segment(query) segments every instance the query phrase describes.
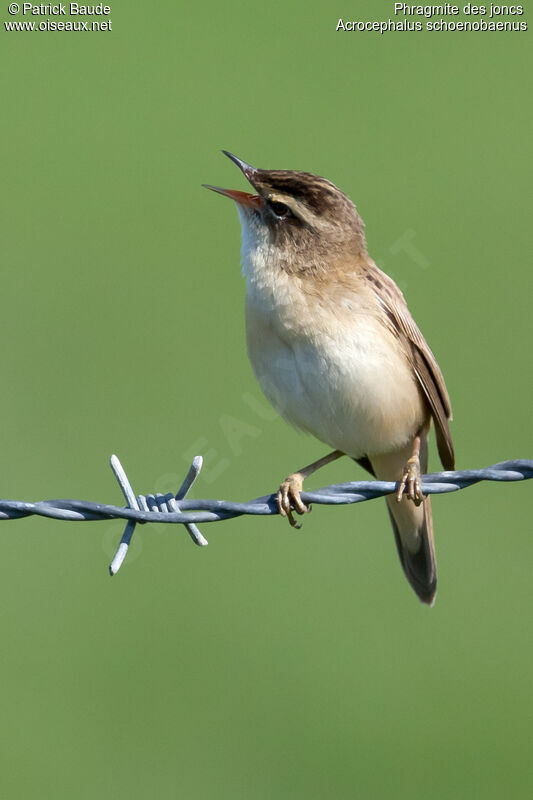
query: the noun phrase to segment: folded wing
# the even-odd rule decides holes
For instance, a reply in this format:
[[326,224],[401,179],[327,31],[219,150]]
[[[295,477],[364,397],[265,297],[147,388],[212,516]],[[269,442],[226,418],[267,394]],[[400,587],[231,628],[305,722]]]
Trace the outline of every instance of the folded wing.
[[452,413],[450,401],[442,373],[434,356],[409,311],[403,295],[392,279],[384,273],[376,266],[372,264],[372,271],[376,270],[379,274],[380,287],[378,292],[374,281],[371,284],[382,308],[386,325],[400,340],[429,405],[435,426],[438,451],[443,467],[448,470],[453,470],[455,466],[454,449],[448,422],[452,417]]

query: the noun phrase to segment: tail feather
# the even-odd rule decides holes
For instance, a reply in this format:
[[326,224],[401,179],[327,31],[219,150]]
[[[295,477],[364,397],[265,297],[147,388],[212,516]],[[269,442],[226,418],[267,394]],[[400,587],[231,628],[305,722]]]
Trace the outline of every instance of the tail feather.
[[[422,602],[430,605],[434,603],[437,587],[437,574],[434,543],[431,504],[430,498],[426,497],[419,507],[405,497],[399,503],[394,495],[388,495],[386,500],[401,564],[408,581]],[[411,445],[407,445],[403,450],[385,455],[376,456],[371,459],[372,466],[378,479],[393,481],[400,480],[407,460],[411,454]],[[421,437],[420,463],[423,473],[427,468],[427,434]]]
[[419,548],[413,553],[403,541],[397,524],[390,506],[392,502],[397,502],[395,498],[387,501],[387,505],[401,564],[408,581],[422,602],[431,606],[434,604],[437,588],[437,575],[432,521],[431,504],[430,498],[427,497],[420,508],[424,508],[424,519],[423,524],[419,529]]

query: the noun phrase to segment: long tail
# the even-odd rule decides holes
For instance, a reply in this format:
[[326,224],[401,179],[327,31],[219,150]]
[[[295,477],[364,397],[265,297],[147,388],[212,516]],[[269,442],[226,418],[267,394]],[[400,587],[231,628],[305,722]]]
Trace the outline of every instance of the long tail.
[[[434,602],[437,588],[437,574],[434,543],[431,504],[428,496],[419,507],[405,497],[399,504],[394,495],[389,495],[386,500],[402,568],[409,582],[421,601],[431,606]],[[412,452],[410,443],[405,449],[390,454],[373,457],[371,463],[377,478],[382,480],[397,481],[401,479],[404,467]],[[427,471],[427,433],[421,437],[420,461],[422,472]]]

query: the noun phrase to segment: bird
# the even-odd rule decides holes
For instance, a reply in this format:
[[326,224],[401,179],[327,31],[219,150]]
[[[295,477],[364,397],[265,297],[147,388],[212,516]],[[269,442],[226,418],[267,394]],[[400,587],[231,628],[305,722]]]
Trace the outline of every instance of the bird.
[[253,189],[252,193],[203,184],[206,188],[235,200],[242,231],[241,259],[246,285],[245,309],[247,350],[255,376],[268,400],[286,421],[332,448],[331,452],[316,461],[291,473],[281,484],[276,495],[277,511],[294,526],[299,527],[294,514],[303,515],[311,509],[301,500],[303,481],[323,466],[347,455],[378,479],[397,483],[397,491],[385,498],[401,565],[408,581],[422,603],[432,606],[436,596],[437,576],[431,502],[421,489],[421,475],[428,471],[428,432],[433,421],[439,458],[447,471],[455,468],[455,455],[449,424],[453,414],[444,379],[436,359],[410,313],[403,295],[394,281],[376,265],[368,253],[364,223],[351,199],[328,179],[303,171],[258,169],[224,149],[223,153],[239,168]]

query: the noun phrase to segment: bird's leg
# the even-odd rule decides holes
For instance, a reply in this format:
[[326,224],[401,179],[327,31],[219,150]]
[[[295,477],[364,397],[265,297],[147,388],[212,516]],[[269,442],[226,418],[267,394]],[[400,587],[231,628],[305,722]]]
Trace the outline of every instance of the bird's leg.
[[420,436],[416,436],[413,442],[413,447],[412,454],[405,465],[403,474],[397,492],[396,498],[398,502],[401,502],[404,494],[418,506],[422,503],[424,496],[422,492],[421,484],[420,449],[421,442]]
[[276,499],[279,512],[281,516],[286,516],[292,527],[300,528],[302,526],[296,522],[293,515],[293,509],[299,514],[305,514],[311,509],[303,503],[300,494],[303,488],[303,480],[319,469],[344,455],[342,451],[336,450],[307,466],[288,476],[282,483],[277,493]]

